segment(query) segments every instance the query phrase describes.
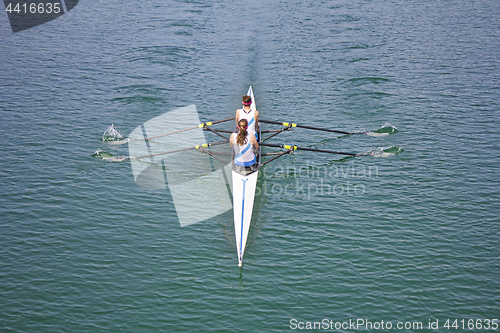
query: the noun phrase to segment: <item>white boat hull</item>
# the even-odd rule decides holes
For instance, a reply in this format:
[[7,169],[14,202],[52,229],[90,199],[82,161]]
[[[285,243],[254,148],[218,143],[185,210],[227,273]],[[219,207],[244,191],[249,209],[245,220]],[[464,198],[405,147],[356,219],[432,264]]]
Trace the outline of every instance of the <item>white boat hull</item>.
[[236,243],[238,258],[238,265],[241,266],[249,231],[253,208],[258,175],[258,171],[246,176],[241,175],[233,171],[232,173],[234,221]]
[[[236,244],[238,259],[238,266],[242,267],[242,262],[248,236],[252,215],[259,168],[260,160],[260,147],[259,149],[258,160],[256,169],[245,174],[238,172],[233,169],[232,174],[232,182],[233,186],[232,190],[233,196],[234,223]],[[254,110],[256,110],[256,106],[252,88],[250,87],[247,94],[252,97],[252,104],[249,106]],[[234,155],[232,157],[234,160]]]

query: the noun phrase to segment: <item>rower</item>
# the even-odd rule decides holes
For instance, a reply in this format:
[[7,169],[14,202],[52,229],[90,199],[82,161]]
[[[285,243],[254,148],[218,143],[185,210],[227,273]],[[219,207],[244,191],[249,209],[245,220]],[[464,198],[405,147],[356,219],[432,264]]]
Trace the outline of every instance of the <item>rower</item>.
[[258,140],[258,134],[255,129],[258,128],[259,116],[259,112],[256,110],[252,110],[251,107],[252,101],[251,96],[245,95],[242,98],[243,109],[237,109],[236,112],[235,118],[237,125],[240,119],[246,119],[248,123],[248,132],[255,135]]
[[254,134],[250,133],[248,130],[248,123],[246,119],[242,119],[238,121],[237,126],[240,132],[231,134],[230,142],[230,146],[235,148],[235,155],[234,162],[237,166],[244,167],[250,167],[257,162],[256,156],[252,148],[258,149],[259,145],[256,138]]

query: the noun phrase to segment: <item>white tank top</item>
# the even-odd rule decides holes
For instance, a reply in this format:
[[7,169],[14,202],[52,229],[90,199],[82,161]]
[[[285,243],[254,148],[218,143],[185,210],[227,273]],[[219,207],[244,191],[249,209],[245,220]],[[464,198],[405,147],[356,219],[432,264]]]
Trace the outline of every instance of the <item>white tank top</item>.
[[239,166],[248,167],[256,163],[256,157],[253,151],[253,146],[251,142],[250,138],[252,134],[248,133],[246,138],[247,142],[241,146],[236,143],[237,134],[233,136],[233,141],[234,145],[233,146],[235,150],[235,156],[234,163]]
[[256,134],[255,125],[255,120],[254,118],[255,114],[255,110],[252,110],[248,111],[248,113],[243,110],[244,109],[239,109],[239,119],[237,120],[246,119],[248,123],[248,125],[247,132],[255,135]]

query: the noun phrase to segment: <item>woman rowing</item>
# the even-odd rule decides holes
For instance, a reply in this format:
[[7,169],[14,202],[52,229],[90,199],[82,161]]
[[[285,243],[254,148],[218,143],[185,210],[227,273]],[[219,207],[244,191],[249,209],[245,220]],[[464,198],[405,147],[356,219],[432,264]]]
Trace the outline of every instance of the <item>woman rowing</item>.
[[237,126],[239,130],[238,133],[232,133],[230,140],[230,146],[235,148],[235,156],[234,163],[241,167],[249,167],[253,165],[257,162],[256,156],[252,147],[257,149],[259,145],[256,138],[254,134],[250,133],[248,130],[249,127],[246,119],[242,119],[238,121]]
[[251,108],[252,102],[251,96],[245,95],[242,98],[243,109],[237,109],[235,119],[238,125],[239,120],[243,119],[247,120],[248,124],[248,132],[255,135],[258,140],[258,135],[256,131],[258,127],[259,117],[259,112]]

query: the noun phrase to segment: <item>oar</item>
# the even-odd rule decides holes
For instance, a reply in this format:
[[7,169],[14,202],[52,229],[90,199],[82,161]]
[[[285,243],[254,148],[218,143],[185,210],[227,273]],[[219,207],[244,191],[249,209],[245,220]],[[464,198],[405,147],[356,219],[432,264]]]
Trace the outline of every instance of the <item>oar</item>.
[[348,135],[365,134],[367,134],[367,132],[349,132],[330,129],[314,127],[285,122],[277,122],[273,121],[259,120],[259,122],[286,126],[291,127],[296,127],[309,129],[336,133]]
[[290,147],[288,150],[277,154],[276,156],[265,162],[260,165],[263,166],[276,159],[280,157],[286,155],[284,154],[289,154],[293,152],[293,149]]
[[204,150],[206,149],[200,147],[199,150],[200,151],[206,153],[214,158],[218,160],[223,164],[225,165],[229,165],[231,163],[229,162],[224,161],[215,155],[214,153],[207,150]]
[[171,132],[150,137],[146,138],[131,138],[133,139],[128,138],[124,140],[120,141],[113,141],[109,143],[116,144],[122,144],[127,143],[131,141],[149,141],[158,138],[178,133],[198,128],[206,128],[209,126],[220,123],[232,120],[234,119],[234,117],[230,117],[232,118],[229,118],[217,121],[210,122],[206,122],[198,125],[183,129],[178,130]]
[[300,150],[318,152],[335,154],[351,156],[359,156],[359,154],[345,152],[341,152],[329,150],[311,148],[299,147],[298,146],[282,145],[270,144],[262,143],[259,145],[266,146],[279,148],[283,148],[291,150]]
[[229,141],[229,138],[219,133],[219,130],[216,130],[207,126],[203,129],[208,130],[219,136],[228,141]]
[[212,146],[224,144],[228,144],[228,141],[220,141],[222,142],[208,143],[197,145],[193,147],[183,148],[169,151],[163,152],[147,155],[136,157],[128,157],[127,159],[131,160],[135,160],[162,155],[184,151],[196,149],[206,148]]
[[168,133],[150,137],[146,138],[142,139],[146,141],[147,141],[161,137],[162,137],[182,132],[198,128],[205,128],[206,126],[210,126],[216,124],[232,120],[234,119],[234,117],[230,117],[232,118],[229,118],[217,121],[210,122],[206,122],[195,126],[184,129],[179,130]]

